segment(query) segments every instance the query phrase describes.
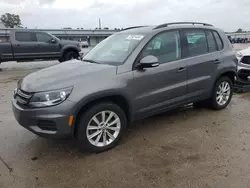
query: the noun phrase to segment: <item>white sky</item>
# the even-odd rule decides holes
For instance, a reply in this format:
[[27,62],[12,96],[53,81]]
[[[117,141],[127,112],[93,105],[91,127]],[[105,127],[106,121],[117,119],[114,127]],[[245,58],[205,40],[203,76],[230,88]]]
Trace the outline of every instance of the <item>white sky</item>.
[[0,0],[0,15],[7,12],[12,13],[19,14],[23,25],[29,28],[60,28],[64,27],[81,28],[94,28],[98,27],[98,19],[101,18],[102,22],[102,27],[107,27],[111,28],[120,27],[127,27],[137,25],[154,25],[168,22],[179,21],[198,21],[210,23],[227,31],[234,31],[241,27],[246,30],[250,30],[250,4],[250,0],[167,0]]

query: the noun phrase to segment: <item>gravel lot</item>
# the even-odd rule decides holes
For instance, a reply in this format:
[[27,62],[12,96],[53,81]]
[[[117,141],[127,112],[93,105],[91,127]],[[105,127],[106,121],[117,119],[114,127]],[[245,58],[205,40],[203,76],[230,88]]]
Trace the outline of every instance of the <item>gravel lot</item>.
[[[250,108],[250,93],[234,95],[231,103],[228,108],[222,111],[213,111],[206,109],[196,109],[188,107],[165,113],[134,123],[118,147],[106,152],[98,154],[91,154],[81,153],[78,149],[75,141],[67,140],[46,140],[35,135],[18,125],[12,114],[11,105],[11,99],[17,80],[26,74],[37,69],[57,64],[56,62],[43,62],[21,63],[7,62],[0,65],[3,70],[0,75],[0,188],[61,188],[112,187],[116,188],[123,187],[129,188],[136,187],[150,188],[154,187],[201,188],[247,188],[250,184],[250,118],[249,114]],[[247,46],[236,45],[237,49],[241,49]]]

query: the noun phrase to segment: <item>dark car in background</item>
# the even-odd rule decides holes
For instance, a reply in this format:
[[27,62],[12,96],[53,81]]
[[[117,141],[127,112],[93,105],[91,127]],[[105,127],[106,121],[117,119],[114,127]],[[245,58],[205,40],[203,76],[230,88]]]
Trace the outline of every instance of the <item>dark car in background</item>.
[[8,42],[0,42],[0,62],[11,61],[19,61],[17,62],[26,61],[30,61],[38,59],[51,60],[56,59],[61,62],[73,59],[76,59],[83,54],[80,54],[82,48],[80,43],[76,41],[65,40],[61,40],[54,36],[48,33],[44,32],[37,31],[21,30],[11,31]]
[[235,37],[228,36],[228,38],[230,41],[230,42],[234,44],[235,43],[249,43],[249,38]]

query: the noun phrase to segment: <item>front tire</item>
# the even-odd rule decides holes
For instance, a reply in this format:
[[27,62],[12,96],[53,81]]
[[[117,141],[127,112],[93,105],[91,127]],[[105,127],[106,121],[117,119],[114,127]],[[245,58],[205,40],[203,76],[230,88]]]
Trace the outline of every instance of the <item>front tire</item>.
[[210,107],[213,109],[217,110],[221,110],[227,107],[231,100],[233,93],[233,85],[232,80],[228,77],[221,77],[216,81],[215,86],[212,92],[212,97],[209,101]]
[[76,51],[67,51],[66,53],[65,51],[64,58],[63,57],[64,61],[70,61],[68,60],[78,59],[79,55]]
[[114,147],[117,145],[125,131],[127,126],[127,121],[126,116],[123,110],[117,105],[111,102],[102,102],[104,103],[97,104],[91,107],[86,111],[82,115],[79,123],[77,126],[77,139],[81,148],[90,152],[98,153],[105,151]]

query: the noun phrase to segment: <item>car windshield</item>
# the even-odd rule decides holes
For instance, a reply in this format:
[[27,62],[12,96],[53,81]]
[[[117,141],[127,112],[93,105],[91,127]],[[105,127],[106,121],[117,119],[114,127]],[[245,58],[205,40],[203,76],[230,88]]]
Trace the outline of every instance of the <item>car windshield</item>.
[[123,64],[128,57],[137,46],[144,37],[144,35],[138,34],[121,34],[123,33],[119,34],[113,35],[104,40],[100,43],[87,54],[86,55],[83,59],[83,61],[94,62],[101,64],[108,64],[116,66],[119,65]]

